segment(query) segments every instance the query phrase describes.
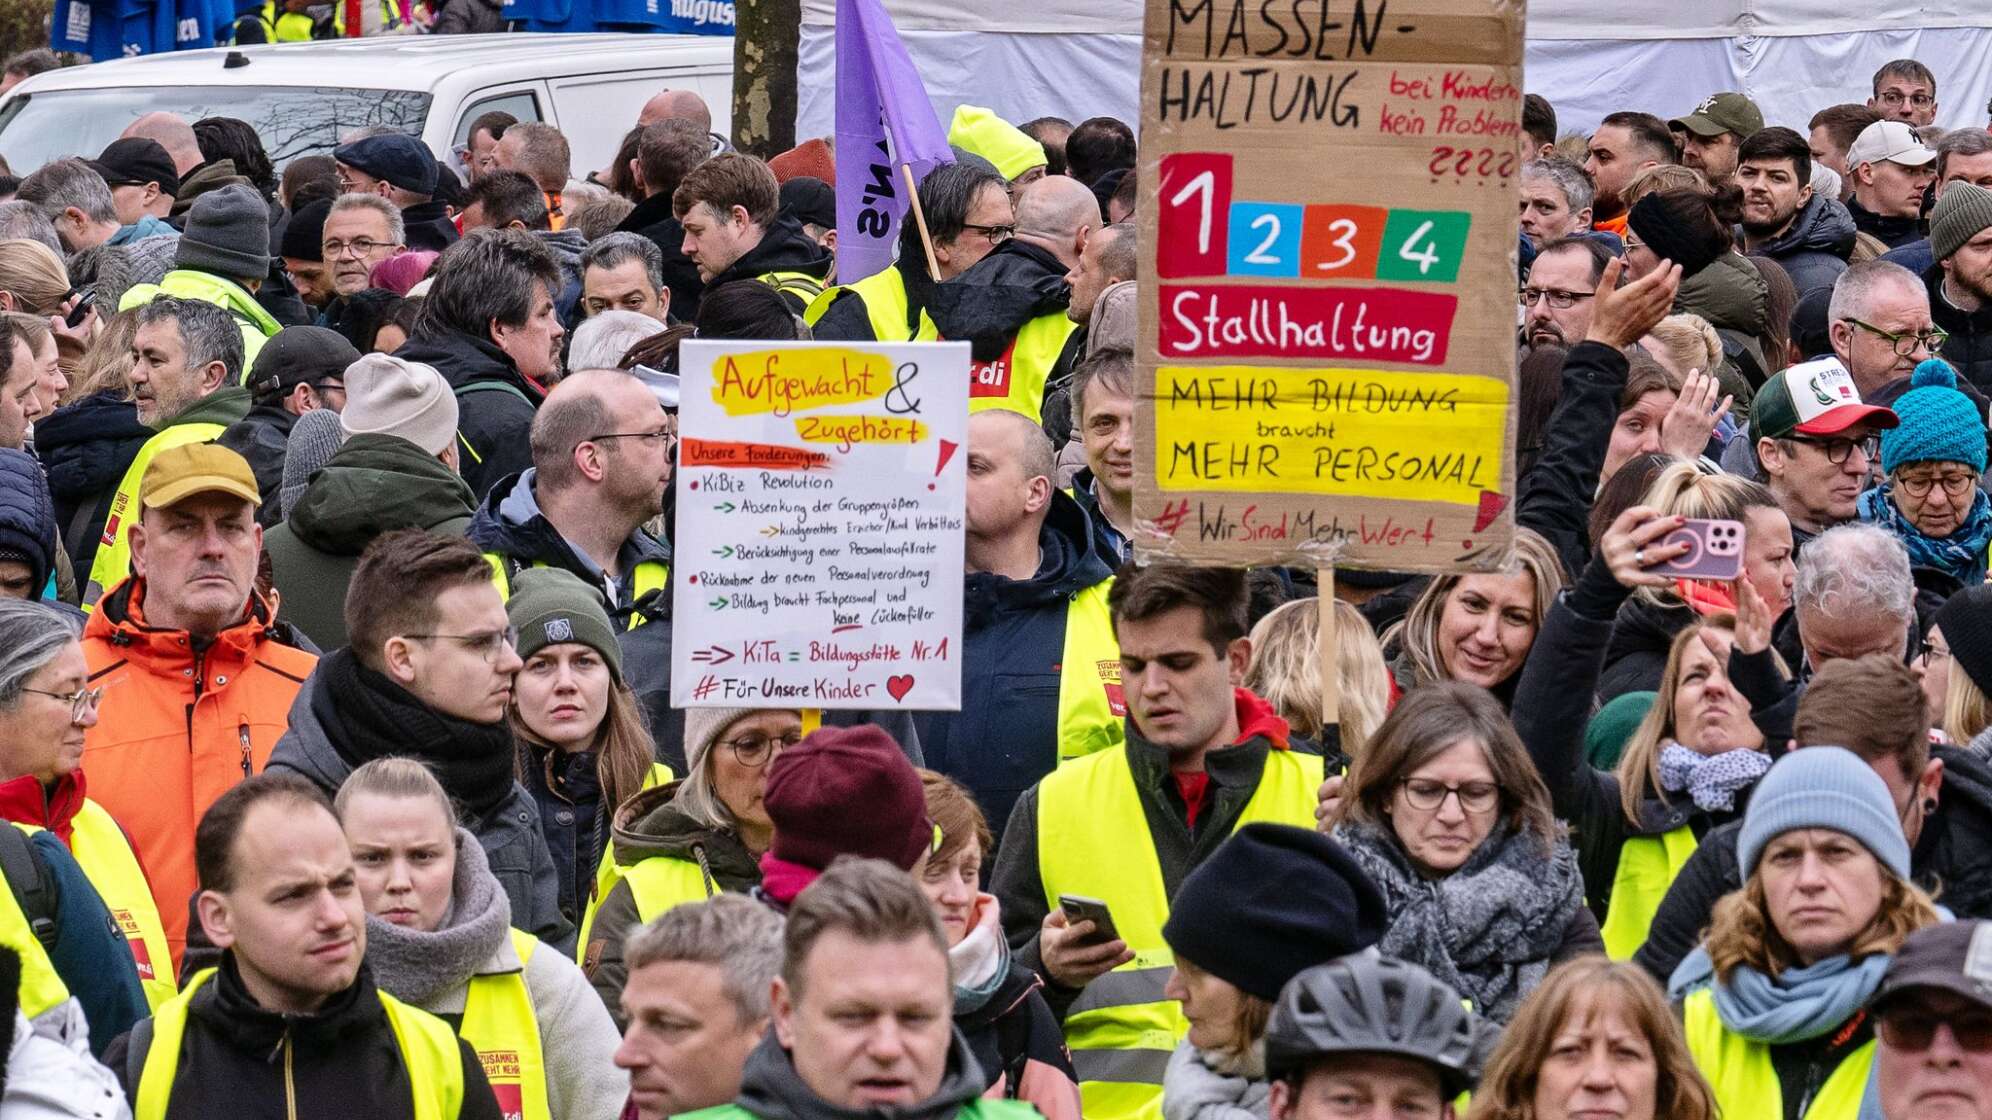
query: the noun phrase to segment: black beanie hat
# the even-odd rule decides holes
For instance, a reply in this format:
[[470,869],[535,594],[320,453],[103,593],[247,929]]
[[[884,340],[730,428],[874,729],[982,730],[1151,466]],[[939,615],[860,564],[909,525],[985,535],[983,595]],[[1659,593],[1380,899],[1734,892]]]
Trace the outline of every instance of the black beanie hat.
[[1272,1003],[1289,980],[1308,968],[1373,946],[1386,930],[1385,902],[1380,891],[1338,842],[1316,831],[1285,825],[1254,822],[1239,829],[1184,880],[1173,901],[1162,934],[1175,954],[1252,995]]
[[284,230],[281,240],[280,256],[311,262],[322,261],[322,230],[332,204],[330,200],[321,200],[310,203],[294,212]]
[[1719,224],[1706,198],[1691,190],[1654,191],[1641,198],[1628,214],[1628,227],[1656,256],[1682,266],[1682,280],[1692,277],[1710,265],[1723,251]]
[[1936,612],[1935,621],[1950,648],[1952,657],[1981,691],[1992,696],[1992,585],[1978,584],[1950,596]]

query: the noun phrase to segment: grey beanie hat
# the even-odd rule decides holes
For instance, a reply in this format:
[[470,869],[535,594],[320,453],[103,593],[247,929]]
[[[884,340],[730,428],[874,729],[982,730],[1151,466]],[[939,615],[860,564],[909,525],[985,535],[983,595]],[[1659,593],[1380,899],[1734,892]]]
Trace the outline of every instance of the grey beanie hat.
[[511,577],[511,596],[505,607],[512,626],[518,630],[516,651],[521,659],[528,660],[548,645],[575,643],[591,647],[604,659],[616,681],[623,681],[621,650],[601,592],[567,570],[551,568],[522,568]]
[[1942,193],[1931,213],[1929,240],[1934,260],[1947,260],[1975,236],[1992,225],[1992,191],[1960,178],[1942,187]]
[[457,438],[460,406],[449,384],[434,367],[379,353],[368,353],[345,368],[346,406],[338,420],[346,438],[363,434],[385,434],[405,439],[432,455],[441,455]]
[[684,742],[688,774],[702,773],[705,759],[720,734],[736,721],[762,710],[757,708],[723,708],[700,707],[685,709]]
[[307,489],[312,474],[325,465],[337,451],[342,441],[339,414],[333,410],[321,408],[304,413],[294,424],[287,440],[280,493],[281,513],[286,518]]
[[178,268],[205,272],[232,280],[260,280],[266,278],[270,269],[269,206],[252,187],[245,184],[234,184],[197,196],[189,211],[185,229],[177,245],[175,263]]
[[1745,878],[1753,874],[1767,845],[1782,833],[1800,829],[1825,829],[1844,833],[1864,845],[1875,857],[1905,881],[1910,875],[1910,853],[1892,796],[1882,779],[1858,756],[1842,747],[1816,746],[1795,750],[1781,758],[1758,782],[1751,795],[1738,839],[1739,866]]

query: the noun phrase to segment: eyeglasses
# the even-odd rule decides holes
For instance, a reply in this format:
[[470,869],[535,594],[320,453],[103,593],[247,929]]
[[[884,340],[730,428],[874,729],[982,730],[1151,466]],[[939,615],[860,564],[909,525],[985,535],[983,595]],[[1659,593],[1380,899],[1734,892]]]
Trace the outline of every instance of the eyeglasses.
[[609,433],[592,436],[581,442],[599,442],[618,439],[635,439],[654,444],[661,440],[666,448],[676,445],[676,435],[671,429],[666,428],[653,431],[624,433]]
[[71,693],[59,693],[46,690],[24,687],[20,690],[68,702],[71,708],[71,723],[81,722],[86,715],[97,708],[103,694],[103,688],[89,689],[80,689]]
[[349,253],[356,257],[366,257],[379,250],[392,247],[392,243],[364,238],[358,238],[347,242],[334,240],[322,242],[322,255],[328,260],[344,259]]
[[443,634],[409,634],[400,636],[414,640],[428,640],[447,639],[458,643],[468,650],[483,657],[489,663],[495,663],[504,649],[516,647],[520,633],[516,627],[508,627],[502,630],[488,631],[465,635]]
[[1005,225],[981,225],[965,223],[963,229],[980,233],[996,244],[1008,240],[1014,235],[1016,228],[1015,224]]
[[346,387],[342,381],[335,381],[328,379],[311,383],[311,387],[321,394],[335,392],[343,394],[346,392]]
[[1879,94],[1877,98],[1882,104],[1892,107],[1900,107],[1905,102],[1918,109],[1928,108],[1935,103],[1935,99],[1928,94],[1918,93],[1906,95],[1899,91],[1891,90]]
[[1913,357],[1919,347],[1933,355],[1938,353],[1950,338],[1947,332],[1933,327],[1921,332],[1894,332],[1886,331],[1853,317],[1846,317],[1844,321],[1873,334],[1889,342],[1898,357]]
[[1926,646],[1918,656],[1918,660],[1921,666],[1927,669],[1950,659],[1952,655],[1948,649],[1931,646]]
[[1901,1009],[1879,1017],[1878,1028],[1882,1039],[1891,1049],[1903,1051],[1925,1051],[1933,1044],[1938,1024],[1948,1024],[1959,1048],[1975,1053],[1992,1052],[1992,1013],[1955,1013],[1940,1016]]
[[794,731],[775,738],[755,731],[729,740],[723,740],[721,745],[728,747],[738,762],[744,767],[757,768],[765,764],[776,754],[796,746],[803,737],[801,731]]
[[1831,464],[1838,466],[1846,463],[1857,447],[1867,461],[1871,462],[1879,455],[1879,438],[1872,435],[1859,440],[1840,438],[1819,438],[1794,435],[1789,437],[1792,442],[1806,444],[1819,448]]
[[1448,796],[1456,796],[1465,812],[1477,814],[1487,812],[1495,808],[1501,792],[1498,784],[1487,782],[1470,782],[1454,785],[1428,779],[1406,778],[1399,782],[1411,807],[1421,811],[1434,811],[1439,810]]
[[1635,250],[1645,248],[1644,243],[1628,233],[1627,235],[1622,238],[1622,242],[1624,249],[1627,254]]
[[1940,485],[1945,494],[1953,498],[1964,496],[1977,484],[1978,476],[1974,474],[1960,473],[1940,475],[1899,475],[1894,484],[1911,497],[1923,498]]
[[1525,309],[1533,307],[1538,300],[1546,300],[1549,307],[1559,310],[1568,309],[1580,300],[1594,298],[1595,292],[1579,292],[1539,288],[1527,287],[1519,290],[1518,295],[1520,306]]

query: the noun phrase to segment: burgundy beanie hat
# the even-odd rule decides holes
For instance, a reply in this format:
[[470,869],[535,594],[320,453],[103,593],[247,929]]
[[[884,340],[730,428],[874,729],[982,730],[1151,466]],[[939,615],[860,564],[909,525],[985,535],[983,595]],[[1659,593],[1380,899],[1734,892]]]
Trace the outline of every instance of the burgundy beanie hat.
[[764,807],[776,830],[769,856],[790,863],[825,870],[839,854],[881,859],[909,871],[932,846],[933,831],[920,778],[895,740],[878,726],[867,724],[849,728],[823,727],[777,757],[765,785]]

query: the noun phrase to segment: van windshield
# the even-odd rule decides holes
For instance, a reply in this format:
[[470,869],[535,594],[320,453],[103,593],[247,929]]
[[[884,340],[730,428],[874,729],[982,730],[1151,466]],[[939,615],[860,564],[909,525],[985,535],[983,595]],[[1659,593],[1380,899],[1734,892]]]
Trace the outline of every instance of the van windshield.
[[420,136],[433,97],[424,92],[323,87],[273,86],[185,86],[181,87],[54,90],[17,96],[0,109],[0,152],[14,168],[34,168],[67,156],[95,157],[136,118],[158,110],[178,114],[190,123],[211,116],[236,117],[253,125],[277,169],[306,154],[329,153],[345,133],[367,126],[384,126]]

